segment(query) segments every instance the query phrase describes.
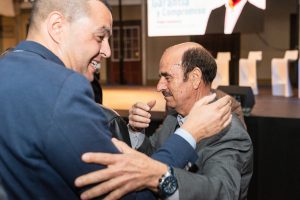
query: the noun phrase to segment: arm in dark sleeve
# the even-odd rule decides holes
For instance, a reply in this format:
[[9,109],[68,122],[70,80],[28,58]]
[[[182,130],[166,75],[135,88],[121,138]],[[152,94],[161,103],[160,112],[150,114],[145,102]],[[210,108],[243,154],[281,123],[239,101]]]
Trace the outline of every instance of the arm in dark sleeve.
[[149,138],[145,136],[144,140],[141,146],[137,149],[138,151],[143,153],[149,156],[150,156],[154,153],[156,149],[151,143]]
[[178,135],[174,134],[172,134],[167,140],[151,157],[166,164],[171,166],[180,168],[184,168],[189,162],[194,163],[198,157],[195,151],[191,145],[188,142]]
[[79,176],[103,168],[104,166],[85,163],[81,161],[81,154],[88,152],[103,152],[118,153],[118,151],[112,143],[111,140],[111,134],[108,129],[106,120],[101,108],[94,102],[91,88],[88,81],[83,77],[73,72],[65,81],[58,96],[53,112],[52,122],[47,132],[47,137],[44,142],[46,158],[50,164],[61,176],[68,185],[80,194],[79,188],[74,187],[74,180]]
[[178,135],[174,133],[175,128],[177,120],[175,116],[169,114],[163,122],[163,123],[155,132],[150,138],[146,137],[145,138],[142,144],[138,149],[139,151],[144,153],[159,161],[171,166],[181,168],[185,167],[189,162],[194,163],[198,157],[196,152],[192,146],[185,139]]
[[2,185],[1,180],[0,179],[0,199],[2,200],[6,200],[7,198],[6,194]]
[[[47,137],[44,142],[44,153],[47,160],[50,164],[61,176],[70,187],[79,194],[84,190],[74,187],[74,180],[79,176],[105,167],[101,165],[88,164],[81,161],[81,154],[88,152],[101,152],[118,153],[118,151],[112,143],[111,140],[111,134],[107,126],[107,122],[102,110],[93,100],[92,91],[88,82],[85,78],[75,73],[68,77],[61,89],[60,93],[57,99],[53,114],[51,125],[47,132]],[[175,149],[175,145],[169,145],[155,154],[154,158],[161,161],[172,162],[177,162],[180,166],[186,159],[181,157],[177,158],[173,153],[169,154],[171,152]],[[154,198],[153,194],[149,191],[144,191],[141,193],[133,193],[132,196],[136,195],[149,198],[150,199]],[[175,142],[184,144],[184,141],[174,138]],[[191,152],[189,147],[186,151],[186,153]]]
[[193,163],[197,160],[198,156],[193,148],[188,142],[178,135],[174,134],[172,134],[166,141],[158,150],[154,152],[155,149],[148,138],[145,138],[145,139],[142,145],[138,150],[144,153],[149,156],[151,155],[152,158],[162,162],[168,165],[179,168],[184,168],[189,162]]
[[[75,187],[74,180],[81,175],[104,168],[104,166],[96,164],[88,164],[81,161],[81,154],[88,152],[101,152],[118,153],[118,151],[112,143],[111,140],[111,134],[108,128],[106,119],[101,108],[96,104],[92,98],[92,91],[87,81],[81,76],[74,74],[68,78],[62,88],[53,113],[53,121],[51,126],[48,131],[48,136],[45,141],[45,155],[47,160],[50,164],[60,175],[63,180],[79,195],[85,190],[92,186],[81,188]],[[132,192],[123,197],[123,199],[156,199],[150,190],[145,190],[141,192]],[[98,197],[101,199],[104,197]]]

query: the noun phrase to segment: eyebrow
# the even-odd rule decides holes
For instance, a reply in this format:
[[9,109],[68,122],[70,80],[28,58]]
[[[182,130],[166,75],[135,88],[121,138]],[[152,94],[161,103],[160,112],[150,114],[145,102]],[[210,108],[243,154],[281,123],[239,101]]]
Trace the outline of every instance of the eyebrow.
[[164,76],[162,77],[171,76],[172,78],[172,75],[167,72],[161,72],[159,75],[159,77]]
[[98,27],[97,31],[102,32],[103,32],[108,35],[111,36],[112,34],[111,28],[106,26],[103,26],[99,28]]
[[179,63],[176,63],[171,66],[181,66],[183,64]]

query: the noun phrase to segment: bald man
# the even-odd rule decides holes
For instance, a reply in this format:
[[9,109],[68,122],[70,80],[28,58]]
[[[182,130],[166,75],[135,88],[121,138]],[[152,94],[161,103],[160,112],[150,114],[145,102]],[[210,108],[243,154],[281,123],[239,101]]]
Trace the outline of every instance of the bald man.
[[[24,200],[41,199],[79,199],[81,194],[86,188],[76,188],[74,182],[75,178],[83,174],[104,168],[104,166],[87,164],[81,161],[81,155],[86,152],[98,152],[121,153],[111,142],[112,135],[109,131],[106,119],[100,106],[95,103],[90,83],[93,73],[103,59],[110,56],[109,38],[112,30],[112,14],[105,0],[36,0],[34,2],[28,36],[26,40],[20,43],[11,51],[0,58],[0,177],[8,199],[20,199]],[[136,161],[158,170],[144,172],[152,178],[145,180],[155,189],[159,179],[167,170],[167,165],[182,167],[189,161],[194,160],[197,156],[195,151],[189,143],[180,135],[174,134],[162,149],[152,155],[152,159],[148,157],[140,157]],[[218,109],[223,114],[207,116],[212,121],[208,124],[206,119],[201,120],[201,129],[193,128],[198,123],[190,123],[198,115],[191,116],[187,127],[183,128],[192,137],[197,141],[215,133],[230,122],[229,99],[225,98],[213,105],[196,106],[196,111],[204,110],[208,113],[213,110]],[[150,190],[145,190],[138,192],[130,193],[124,198],[129,199],[156,199]],[[175,143],[181,146],[180,150],[171,145]]]
[[[184,170],[169,165],[169,173],[166,173],[160,180],[159,188],[160,192],[165,195],[163,198],[191,200],[199,199],[212,200],[238,200],[247,199],[247,193],[253,170],[252,162],[253,158],[253,149],[251,140],[243,124],[234,113],[231,124],[216,135],[202,140],[200,142],[192,141],[199,157],[194,163],[189,163]],[[139,138],[137,142],[134,142],[136,148],[150,155],[157,149],[161,148],[168,138],[172,136],[174,131],[180,130],[183,124],[189,117],[196,102],[211,94],[211,84],[216,75],[217,66],[214,59],[208,51],[197,43],[187,42],[170,47],[163,54],[160,63],[159,73],[160,79],[157,85],[157,91],[161,92],[164,96],[168,107],[173,108],[175,112],[169,113],[163,122],[162,126],[149,138],[145,137],[142,133],[134,131],[141,130],[148,127],[151,120],[150,110],[154,106],[155,101],[144,103],[139,102],[133,105],[129,112],[129,124],[131,128],[132,143],[135,138]],[[126,177],[130,172],[124,165],[118,164],[124,162],[122,158],[114,159],[113,154],[109,157],[114,162],[110,162],[101,154],[90,154],[85,161],[106,164],[115,172],[110,171],[109,176],[105,175],[100,170],[99,174],[95,173],[79,178],[82,185],[99,181],[109,180],[86,192],[89,197],[99,195],[104,191],[109,191],[105,185],[110,184],[111,188],[114,188],[112,193],[116,193],[123,190],[124,185],[127,186],[136,184],[140,181],[134,179],[135,184],[130,180],[120,185],[111,186],[117,179],[121,179]],[[199,121],[202,115],[207,115],[204,112],[199,115]],[[153,170],[149,165],[148,170]],[[129,150],[131,156],[134,153]],[[135,162],[126,161],[131,164]],[[180,150],[180,145],[176,147]]]
[[[231,125],[214,136],[200,141],[196,146],[199,158],[194,165],[188,166],[188,170],[192,171],[193,173],[183,170],[175,169],[175,173],[179,181],[179,199],[186,199],[190,200],[197,199],[217,199],[221,200],[232,199],[247,199],[247,193],[253,170],[252,165],[252,143],[243,123],[234,113]],[[169,114],[158,131],[150,139],[146,138],[139,148],[142,151],[149,153],[160,147],[176,128],[182,124],[190,112],[193,105],[200,99],[208,95],[212,92],[211,85],[216,75],[217,66],[214,59],[208,51],[199,44],[191,42],[187,42],[173,46],[167,49],[162,56],[160,63],[159,73],[160,79],[157,85],[157,91],[161,92],[165,98],[167,106],[177,111]],[[149,110],[151,106],[141,103],[135,103],[129,112],[129,123],[133,130],[146,128],[150,122],[149,115]]]

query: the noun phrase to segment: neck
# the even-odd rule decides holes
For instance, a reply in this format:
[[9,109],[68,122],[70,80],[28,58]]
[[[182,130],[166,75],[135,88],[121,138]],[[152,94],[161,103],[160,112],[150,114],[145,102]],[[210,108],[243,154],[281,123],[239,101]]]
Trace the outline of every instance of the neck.
[[[68,67],[69,65],[68,64],[62,55],[62,54],[59,48],[58,44],[53,41],[52,38],[46,37],[50,35],[45,35],[43,32],[35,30],[30,30],[26,39],[26,40],[31,41],[37,42],[45,47],[58,57],[64,64],[68,69],[70,67]],[[42,31],[42,28],[41,29]]]
[[179,114],[183,116],[183,117],[187,116],[194,105],[197,101],[210,94],[211,93],[211,89],[210,85],[208,86],[200,87],[196,89],[196,90],[193,94],[193,96],[191,96],[190,101],[185,104],[186,105],[185,108],[179,111],[180,110],[176,110],[178,113]]

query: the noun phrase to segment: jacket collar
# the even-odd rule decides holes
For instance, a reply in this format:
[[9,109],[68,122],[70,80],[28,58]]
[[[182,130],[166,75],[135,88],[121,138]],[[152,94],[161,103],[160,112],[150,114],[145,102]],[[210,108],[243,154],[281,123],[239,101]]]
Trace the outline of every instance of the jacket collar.
[[49,60],[63,66],[65,66],[64,64],[57,56],[44,46],[38,43],[33,41],[27,41],[29,40],[20,42],[14,50],[15,51],[24,51],[33,53],[38,55],[42,57],[47,60]]

